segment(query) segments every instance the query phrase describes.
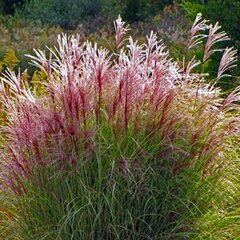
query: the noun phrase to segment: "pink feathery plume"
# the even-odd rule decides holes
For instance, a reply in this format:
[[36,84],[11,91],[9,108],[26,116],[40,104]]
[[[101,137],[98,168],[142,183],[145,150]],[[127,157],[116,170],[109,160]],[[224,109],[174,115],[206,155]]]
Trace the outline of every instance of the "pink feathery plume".
[[207,25],[208,21],[204,19],[202,21],[202,14],[200,13],[198,13],[195,20],[189,33],[188,48],[189,49],[193,48],[193,47],[198,45],[201,44],[203,39],[207,37],[207,35],[202,33],[197,33],[204,31],[210,27]]
[[221,27],[218,23],[218,22],[213,26],[214,25],[210,25],[208,37],[207,42],[205,46],[203,61],[206,61],[213,53],[218,52],[223,50],[221,49],[211,49],[213,45],[219,42],[221,42],[229,40],[229,38],[225,32],[224,31],[218,32],[218,30],[222,28]]
[[220,63],[218,71],[217,80],[218,80],[223,77],[228,77],[232,75],[226,74],[224,74],[226,71],[232,68],[238,66],[235,64],[237,61],[237,50],[236,50],[232,47],[230,48],[226,48],[223,55],[221,60]]
[[120,47],[122,42],[121,40],[123,35],[129,30],[128,26],[126,27],[124,26],[125,24],[124,20],[123,22],[121,16],[119,15],[117,19],[114,22],[114,26],[116,34],[115,40],[116,38],[116,45],[118,49]]

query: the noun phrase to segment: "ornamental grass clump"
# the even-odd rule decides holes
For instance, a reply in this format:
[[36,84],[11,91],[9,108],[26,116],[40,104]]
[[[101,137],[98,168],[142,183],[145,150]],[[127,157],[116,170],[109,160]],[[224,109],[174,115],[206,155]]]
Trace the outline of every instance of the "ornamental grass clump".
[[[46,73],[48,79],[42,83],[43,89],[40,96],[36,93],[34,85],[21,81],[21,76],[9,71],[2,77],[1,96],[7,122],[1,127],[4,139],[1,162],[1,199],[3,207],[0,207],[0,236],[6,239],[110,239],[230,239],[239,236],[240,232],[237,226],[240,222],[238,197],[239,185],[239,107],[240,93],[238,88],[228,95],[212,84],[205,82],[204,76],[194,70],[201,62],[193,58],[181,65],[171,59],[164,46],[154,33],[150,33],[145,44],[140,45],[130,37],[122,38],[128,30],[119,16],[115,23],[116,35],[116,47],[113,53],[90,42],[81,43],[79,36],[58,36],[59,47],[45,51],[35,50],[35,56],[30,56],[32,63]],[[205,41],[209,46],[205,46],[204,61],[217,50],[212,48],[215,43],[227,38],[224,32],[219,32],[218,25],[212,26],[198,15],[189,36],[189,49]],[[235,64],[236,52],[231,48],[227,48],[215,79],[219,79]]]

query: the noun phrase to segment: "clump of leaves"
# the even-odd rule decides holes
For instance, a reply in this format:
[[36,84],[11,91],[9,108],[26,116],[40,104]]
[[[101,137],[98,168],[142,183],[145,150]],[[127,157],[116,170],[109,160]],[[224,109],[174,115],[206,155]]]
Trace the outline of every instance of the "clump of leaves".
[[[2,200],[6,209],[1,210],[1,233],[4,238],[13,228],[15,236],[19,239],[188,239],[226,239],[226,235],[234,237],[239,236],[239,230],[236,226],[239,221],[237,195],[239,188],[239,159],[238,150],[232,151],[233,140],[239,137],[239,110],[240,90],[236,89],[225,98],[221,90],[204,81],[204,76],[193,71],[201,62],[193,58],[181,66],[170,58],[164,46],[152,31],[148,37],[146,43],[140,45],[130,37],[126,39],[122,38],[128,29],[119,17],[115,23],[116,37],[116,51],[112,54],[107,50],[89,42],[80,43],[80,37],[61,35],[58,39],[59,46],[54,50],[50,49],[49,58],[44,51],[35,51],[35,56],[30,56],[33,64],[46,73],[46,80],[42,84],[45,90],[44,94],[38,97],[27,83],[21,81],[21,76],[8,71],[2,79],[1,97],[7,112],[7,125],[1,128],[6,141],[2,157],[1,183],[4,194]],[[216,30],[198,15],[189,35],[189,49],[199,44],[207,37],[204,55],[204,60],[217,51],[213,49],[215,43],[226,38],[225,34]],[[234,50],[230,48],[225,51],[216,78],[220,79],[229,68],[233,67],[236,58]],[[210,31],[206,35],[201,31]],[[223,229],[226,234],[221,234]]]

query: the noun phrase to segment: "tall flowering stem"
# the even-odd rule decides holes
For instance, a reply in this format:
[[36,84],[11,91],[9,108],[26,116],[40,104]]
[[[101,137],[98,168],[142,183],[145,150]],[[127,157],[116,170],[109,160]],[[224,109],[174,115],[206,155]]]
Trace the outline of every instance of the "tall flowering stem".
[[202,43],[204,38],[208,37],[207,36],[207,34],[202,33],[209,28],[208,21],[204,19],[202,19],[202,14],[200,13],[198,13],[190,31],[189,30],[188,48],[189,50],[194,47]]
[[237,50],[233,50],[235,49],[232,47],[230,48],[226,48],[224,52],[220,63],[219,66],[218,72],[217,79],[218,80],[223,77],[228,77],[231,75],[225,74],[224,74],[226,71],[237,66],[236,64],[237,60]]
[[120,14],[116,20],[115,22],[114,20],[114,26],[116,34],[115,36],[116,42],[116,47],[119,48],[122,42],[122,37],[129,29],[127,25],[125,28],[125,22],[123,22],[121,16],[120,17]]
[[221,27],[217,22],[214,26],[210,24],[209,31],[207,42],[205,46],[204,55],[203,60],[205,61],[214,53],[218,51],[223,51],[220,49],[211,49],[215,43],[226,41],[230,39],[224,31],[218,32],[218,31]]

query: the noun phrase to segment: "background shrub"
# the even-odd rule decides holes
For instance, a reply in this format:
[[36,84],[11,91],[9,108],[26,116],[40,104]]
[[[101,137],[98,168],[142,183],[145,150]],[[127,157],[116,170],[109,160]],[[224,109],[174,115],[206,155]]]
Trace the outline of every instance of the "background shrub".
[[160,12],[167,5],[173,4],[173,0],[165,0],[161,1],[151,0],[152,1],[140,0],[136,1],[132,0],[125,0],[124,2],[123,0],[123,5],[122,14],[124,18],[125,19],[131,22],[142,20],[148,20],[153,16],[154,16]]
[[13,14],[14,12],[15,7],[19,6],[25,2],[25,0],[4,0],[0,1],[0,13],[5,14]]
[[174,2],[171,0],[158,1],[154,0],[149,1],[143,0],[134,1],[132,0],[126,0],[122,1],[112,0],[108,1],[104,0],[72,0],[68,1],[64,0],[42,0],[44,1],[36,0],[32,0],[26,2],[22,8],[18,10],[18,13],[24,18],[30,19],[34,21],[39,20],[43,22],[52,25],[60,24],[59,25],[64,28],[74,28],[82,22],[87,20],[90,16],[91,18],[102,15],[107,18],[111,17],[115,18],[118,14],[122,14],[126,20],[130,21],[130,22],[142,20],[149,20],[153,16],[159,13],[165,6],[173,3]]
[[93,17],[98,15],[101,10],[101,0],[32,0],[26,2],[22,8],[18,12],[23,18],[27,18],[35,21],[39,20],[43,23],[46,23],[52,25],[59,25],[64,28],[74,28],[80,23],[88,17]]

